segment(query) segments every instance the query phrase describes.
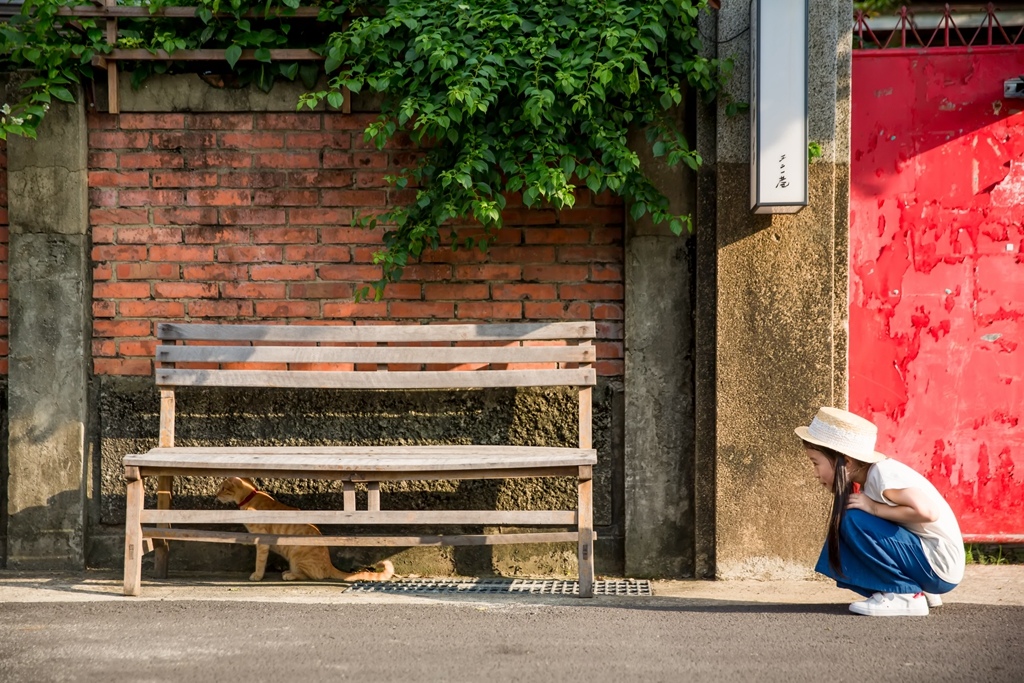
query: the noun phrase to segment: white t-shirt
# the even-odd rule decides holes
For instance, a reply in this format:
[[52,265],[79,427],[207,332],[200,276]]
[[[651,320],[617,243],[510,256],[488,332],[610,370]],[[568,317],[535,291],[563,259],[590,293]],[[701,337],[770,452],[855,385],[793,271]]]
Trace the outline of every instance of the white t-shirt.
[[938,520],[934,522],[905,524],[901,525],[921,539],[926,558],[937,575],[945,581],[956,584],[961,583],[965,568],[965,552],[961,532],[954,513],[943,497],[925,477],[907,465],[890,458],[874,464],[869,469],[863,491],[872,500],[895,507],[896,503],[886,499],[882,494],[884,490],[913,488],[922,492],[932,500],[940,512]]

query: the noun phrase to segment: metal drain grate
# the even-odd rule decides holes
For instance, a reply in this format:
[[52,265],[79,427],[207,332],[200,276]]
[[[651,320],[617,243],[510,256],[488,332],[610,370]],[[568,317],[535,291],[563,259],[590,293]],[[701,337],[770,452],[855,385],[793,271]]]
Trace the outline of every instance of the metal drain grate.
[[[578,595],[579,590],[577,581],[555,580],[511,579],[410,579],[382,582],[358,582],[350,585],[349,592],[377,593],[456,594],[468,593],[503,594]],[[599,580],[594,582],[594,595],[652,596],[651,583],[646,580]]]

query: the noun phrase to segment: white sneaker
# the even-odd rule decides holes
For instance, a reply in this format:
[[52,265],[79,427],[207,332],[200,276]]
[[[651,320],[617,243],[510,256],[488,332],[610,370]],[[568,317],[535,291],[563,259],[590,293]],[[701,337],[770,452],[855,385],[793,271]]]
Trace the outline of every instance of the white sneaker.
[[924,594],[927,604],[929,608],[934,608],[942,606],[943,604],[942,598],[939,595],[925,592]]
[[848,608],[854,613],[869,616],[926,616],[929,612],[928,604],[923,593],[909,594],[881,593],[876,593],[869,599],[853,603]]

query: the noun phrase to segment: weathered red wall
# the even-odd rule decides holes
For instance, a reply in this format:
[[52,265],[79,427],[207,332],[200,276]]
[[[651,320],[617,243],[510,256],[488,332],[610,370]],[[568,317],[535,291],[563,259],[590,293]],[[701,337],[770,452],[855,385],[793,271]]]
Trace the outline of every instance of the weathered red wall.
[[1024,351],[1021,346],[1024,305],[1024,100],[1002,99],[1004,80],[1024,73],[1024,47],[941,50],[856,52],[853,66],[850,267],[850,409],[874,420],[880,427],[880,449],[922,471],[952,503],[966,535],[1024,535]]

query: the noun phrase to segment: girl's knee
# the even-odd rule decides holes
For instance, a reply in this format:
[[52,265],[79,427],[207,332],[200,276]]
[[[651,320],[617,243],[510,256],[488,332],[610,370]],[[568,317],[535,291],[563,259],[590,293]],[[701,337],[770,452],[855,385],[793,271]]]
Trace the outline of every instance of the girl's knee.
[[845,512],[843,519],[843,524],[855,524],[862,527],[870,519],[877,519],[877,518],[864,510],[856,509],[850,509]]
[[862,534],[867,530],[874,527],[876,522],[882,520],[862,510],[856,509],[850,510],[846,510],[843,516],[840,528],[841,533],[845,535],[858,535]]

